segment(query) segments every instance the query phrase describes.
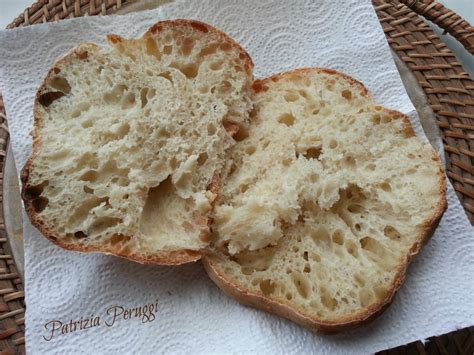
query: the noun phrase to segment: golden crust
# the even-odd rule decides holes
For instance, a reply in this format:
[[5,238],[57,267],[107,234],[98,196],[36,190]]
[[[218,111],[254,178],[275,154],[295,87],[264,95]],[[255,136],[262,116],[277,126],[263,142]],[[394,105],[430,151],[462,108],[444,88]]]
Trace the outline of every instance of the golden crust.
[[303,68],[300,68],[289,71],[276,74],[267,78],[254,80],[253,87],[255,93],[268,90],[268,83],[272,82],[276,82],[282,79],[287,78],[303,77],[308,74],[317,74],[321,73],[338,76],[343,78],[349,82],[353,86],[358,88],[362,96],[364,96],[371,99],[370,95],[366,87],[362,83],[348,75],[337,71],[332,69],[315,67],[307,67]]
[[[252,292],[233,280],[217,267],[222,256],[209,252],[203,255],[202,262],[210,278],[228,295],[245,305],[264,310],[288,319],[317,332],[329,334],[351,329],[373,320],[385,310],[391,303],[396,293],[404,282],[407,268],[409,264],[431,237],[447,207],[446,192],[446,178],[439,158],[433,150],[432,159],[438,167],[438,173],[439,199],[435,209],[432,214],[421,226],[417,237],[409,251],[405,261],[401,264],[390,289],[383,301],[371,305],[357,314],[345,317],[332,321],[323,321],[313,314],[306,313],[303,309],[297,309],[291,302],[284,299],[271,298],[259,293]],[[268,89],[267,82],[276,81],[284,77],[316,72],[322,72],[343,77],[353,85],[358,87],[363,95],[370,98],[368,91],[363,84],[344,74],[331,70],[319,68],[304,68],[275,75],[269,78],[255,81],[254,88],[255,92]],[[397,111],[381,108],[386,113],[391,114],[393,118],[403,120],[404,126],[404,134],[408,137],[415,135],[413,129],[407,116]]]
[[[67,61],[75,59],[86,60],[89,52],[99,48],[96,44],[86,43],[73,49],[57,61],[49,71],[46,76],[36,95],[34,106],[34,127],[32,132],[33,148],[32,154],[21,172],[22,188],[22,196],[27,214],[32,224],[48,239],[55,244],[65,249],[83,252],[99,252],[113,255],[144,264],[177,265],[196,261],[201,258],[203,251],[186,249],[166,251],[150,256],[138,255],[116,245],[92,246],[86,246],[67,242],[56,237],[54,231],[47,228],[34,208],[34,199],[29,198],[27,191],[31,164],[41,143],[41,138],[37,131],[42,124],[42,119],[40,111],[40,105],[45,99],[44,95],[49,93],[48,88],[53,77],[60,72],[59,66]],[[166,27],[191,27],[193,30],[215,34],[223,44],[227,44],[239,51],[239,57],[244,63],[247,70],[251,71],[254,65],[248,53],[236,42],[226,34],[205,23],[192,20],[172,20],[158,22],[145,33],[142,37],[151,36]],[[124,41],[119,35],[107,35],[107,40],[113,45]],[[46,99],[53,100],[61,97],[57,95]],[[215,187],[212,183],[209,188],[212,193]],[[205,225],[207,229],[211,219]]]
[[254,64],[249,54],[234,40],[225,33],[219,30],[208,24],[198,21],[194,20],[182,19],[172,20],[162,21],[158,22],[151,27],[144,35],[145,36],[152,35],[162,30],[167,27],[175,26],[179,26],[192,27],[193,30],[200,31],[206,33],[210,32],[217,36],[222,43],[228,43],[232,47],[238,50],[240,59],[243,60],[249,71],[254,68]]

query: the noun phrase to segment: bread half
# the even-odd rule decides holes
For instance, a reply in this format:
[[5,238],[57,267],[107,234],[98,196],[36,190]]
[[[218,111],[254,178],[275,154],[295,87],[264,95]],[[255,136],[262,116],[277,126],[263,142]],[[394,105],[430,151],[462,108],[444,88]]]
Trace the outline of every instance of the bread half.
[[374,105],[365,87],[354,79],[335,71],[315,68],[295,70],[255,82],[254,109],[247,137],[230,149],[231,163],[215,209],[214,222],[214,250],[202,259],[210,278],[226,293],[242,303],[274,313],[317,331],[336,332],[354,327],[373,318],[389,305],[404,280],[408,264],[432,234],[447,206],[445,176],[438,157],[429,145],[416,137],[407,117],[398,112]]
[[204,23],[189,20],[159,21],[139,39],[124,39],[116,35],[108,35],[110,47],[102,48],[94,44],[80,45],[54,64],[38,91],[34,109],[33,152],[22,172],[23,196],[26,210],[32,222],[44,236],[63,248],[80,251],[95,251],[113,254],[143,263],[179,264],[199,259],[209,240],[208,216],[214,199],[218,175],[224,164],[227,150],[234,144],[233,135],[241,128],[246,129],[251,108],[252,62],[248,54],[227,35]]

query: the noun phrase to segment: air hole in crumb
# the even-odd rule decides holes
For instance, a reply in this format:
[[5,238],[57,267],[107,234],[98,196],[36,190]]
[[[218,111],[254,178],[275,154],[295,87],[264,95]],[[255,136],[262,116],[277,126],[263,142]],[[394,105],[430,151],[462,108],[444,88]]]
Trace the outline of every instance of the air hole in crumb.
[[321,258],[319,254],[313,253],[311,254],[311,258],[313,261],[320,262],[321,260]]
[[200,154],[197,161],[198,165],[199,166],[200,166],[204,165],[208,158],[207,152],[206,154],[205,152]]
[[[239,127],[238,131],[233,135],[233,139],[238,142],[239,142],[247,138],[248,138],[249,134],[247,130],[243,127]],[[225,126],[225,123],[224,124]]]
[[401,239],[401,235],[397,229],[392,226],[388,225],[384,228],[384,235],[389,238],[393,240],[399,240]]
[[167,55],[170,55],[172,53],[173,49],[173,47],[169,45],[165,45],[163,48],[163,53]]
[[349,155],[344,158],[344,164],[349,167],[352,168],[356,166],[356,163],[355,158]]
[[267,279],[263,280],[261,280],[259,284],[260,289],[265,296],[267,296],[273,294],[275,291],[275,285],[271,280]]
[[251,147],[247,147],[246,150],[245,149],[247,155],[253,155],[256,151],[256,147],[254,146],[249,146]]
[[81,52],[76,52],[77,57],[82,60],[84,60],[88,58],[88,51],[83,51]]
[[341,96],[345,98],[345,99],[349,101],[352,100],[352,92],[349,90],[344,90],[341,92]]
[[282,162],[283,165],[288,167],[289,166],[291,165],[292,159],[284,159]]
[[381,121],[381,117],[380,114],[375,114],[377,115],[373,115],[372,118],[373,123],[378,125],[378,123],[379,125]]
[[372,163],[371,163],[367,165],[367,169],[371,171],[374,171],[376,167],[376,165]]
[[49,183],[47,180],[46,182],[36,185],[31,185],[26,187],[24,191],[24,197],[27,199],[34,199],[39,197],[42,193],[44,189],[48,184]]
[[308,251],[304,251],[303,256],[304,260],[308,261]]
[[74,237],[78,239],[86,238],[88,236],[82,231],[78,231],[74,233]]
[[114,86],[110,92],[106,92],[103,96],[104,101],[108,104],[115,104],[119,102],[122,98],[123,95],[128,88],[125,84],[119,84]]
[[382,123],[387,123],[391,121],[391,117],[387,115],[382,115]]
[[354,280],[357,286],[361,288],[365,286],[366,282],[365,278],[361,275],[360,274],[356,274],[355,276],[354,274]]
[[333,140],[330,141],[329,146],[331,149],[335,149],[338,145],[338,142],[337,141],[333,139]]
[[150,37],[149,37],[146,42],[146,46],[147,52],[148,54],[153,56],[158,60],[162,59],[161,58],[161,54],[158,49],[157,45],[154,39]]
[[322,150],[321,147],[312,147],[308,149],[307,149],[303,156],[308,159],[318,159],[320,155]]
[[384,182],[380,184],[380,188],[381,187],[383,191],[390,192],[391,190],[391,186],[388,182]]
[[307,262],[304,267],[303,272],[307,273],[311,272],[311,268],[309,264]]
[[299,90],[298,92],[300,96],[301,96],[306,99],[308,98],[308,94],[307,94],[306,90]]
[[123,221],[119,218],[111,217],[99,217],[93,222],[89,228],[88,233],[89,235],[93,235],[95,236],[99,235],[109,228],[113,227],[122,222]]
[[292,273],[292,280],[298,293],[305,299],[308,298],[309,290],[309,285],[305,277],[298,273]]
[[289,102],[293,102],[298,100],[299,96],[296,94],[292,92],[289,92],[284,95],[284,97],[285,101]]
[[215,61],[217,62],[212,62],[209,67],[210,67],[211,70],[216,71],[221,70],[223,66],[223,61]]
[[33,200],[32,201],[32,206],[34,210],[36,213],[40,213],[45,209],[48,204],[49,200],[45,197],[41,196]]
[[158,133],[158,136],[164,138],[168,138],[170,137],[170,133],[165,129],[167,128],[161,128]]
[[79,180],[93,182],[97,180],[99,176],[98,172],[94,170],[89,170],[79,177]]
[[60,76],[56,76],[51,79],[50,84],[51,87],[66,94],[70,93],[71,89],[71,87],[69,83],[65,78]]
[[359,292],[359,297],[362,307],[365,307],[371,304],[372,302],[373,297],[373,293],[370,290],[364,289]]
[[253,274],[256,270],[250,267],[241,267],[241,272],[245,275],[249,275]]
[[313,174],[310,174],[309,178],[312,183],[315,183],[319,181],[319,175],[315,173],[311,173]]
[[169,164],[172,169],[175,170],[177,167],[178,162],[177,162],[176,158],[172,157],[174,158],[171,159]]
[[229,81],[225,80],[227,81],[223,81],[219,87],[219,92],[224,95],[229,94],[232,88],[232,84]]
[[147,105],[148,101],[147,97],[148,91],[150,89],[146,88],[142,88],[140,92],[141,106],[141,108],[143,108]]
[[286,125],[287,126],[291,126],[293,125],[295,121],[295,117],[292,114],[288,113],[284,113],[286,114],[282,114],[278,119],[278,122]]
[[321,287],[320,290],[320,294],[321,302],[323,305],[323,306],[332,311],[337,307],[337,303],[338,304],[336,299],[330,296],[329,292],[323,287]]
[[332,241],[337,244],[339,245],[343,245],[344,243],[344,238],[343,234],[341,230],[337,230],[333,232],[332,237]]
[[351,241],[348,241],[346,244],[346,249],[349,254],[355,257],[359,256],[358,255],[358,249],[356,245]]
[[94,190],[86,185],[84,185],[83,188],[84,192],[90,194],[91,194],[95,191]]
[[135,103],[135,94],[130,92],[131,93],[128,93],[123,97],[121,107],[123,109],[127,109],[133,107]]
[[244,193],[249,189],[250,185],[248,184],[244,184],[240,186],[239,191],[242,193]]
[[217,130],[215,126],[211,123],[210,123],[207,125],[207,129],[208,135],[213,135],[215,134]]
[[311,232],[311,237],[316,244],[321,245],[325,247],[330,248],[331,244],[331,241],[329,233],[325,227],[320,226],[319,228]]
[[219,44],[215,43],[213,43],[207,46],[202,49],[201,50],[198,55],[199,57],[203,57],[208,55],[211,54],[215,53],[217,49],[219,46]]
[[53,102],[59,99],[65,95],[63,92],[57,91],[50,91],[52,92],[47,92],[39,96],[38,101],[41,105],[45,107],[49,107]]
[[230,43],[226,42],[224,43],[223,43],[218,47],[223,51],[230,51],[232,49],[232,45]]
[[355,227],[356,231],[359,231],[357,232],[361,231],[361,226],[358,222],[354,227]]
[[288,292],[285,296],[287,300],[292,300],[292,295],[289,293]]
[[194,46],[195,42],[192,38],[184,38],[184,39],[181,46],[181,53],[186,56],[190,55]]
[[348,207],[348,211],[351,213],[361,213],[365,211],[364,207],[358,204],[350,204]]
[[177,69],[183,73],[188,79],[191,79],[196,77],[198,73],[198,69],[199,69],[197,65],[193,63],[184,64],[184,65],[176,63],[177,62],[172,62],[169,66],[173,68]]
[[361,247],[365,250],[369,251],[381,257],[383,257],[386,253],[385,249],[382,244],[373,238],[368,236],[366,236],[360,240]]
[[[157,77],[161,77],[169,81],[169,82],[173,83],[173,80],[170,72],[168,71],[164,71],[166,72],[163,72],[157,75],[159,76]],[[154,94],[155,90],[153,89],[151,89],[150,92],[153,91]]]

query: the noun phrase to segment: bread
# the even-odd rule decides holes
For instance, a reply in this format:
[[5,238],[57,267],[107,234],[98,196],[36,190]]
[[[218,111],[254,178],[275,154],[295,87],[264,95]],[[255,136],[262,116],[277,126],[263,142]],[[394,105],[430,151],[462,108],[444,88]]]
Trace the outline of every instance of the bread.
[[110,253],[140,262],[164,264],[178,264],[197,260],[208,243],[208,216],[215,193],[218,175],[225,161],[226,152],[234,143],[233,135],[248,124],[248,115],[251,108],[252,62],[248,54],[228,36],[204,23],[189,20],[159,21],[140,38],[128,40],[115,35],[108,35],[110,47],[102,48],[94,44],[82,44],[53,65],[37,93],[34,110],[33,151],[22,173],[24,203],[31,221],[47,238],[66,249]]
[[242,303],[269,311],[320,332],[336,332],[356,326],[376,316],[390,303],[403,282],[408,264],[431,235],[446,208],[446,183],[439,159],[430,146],[415,136],[407,117],[398,112],[374,105],[365,87],[354,79],[331,70],[319,69],[299,69],[254,82],[254,108],[247,137],[231,148],[227,175],[215,209],[213,228],[215,232],[214,249],[202,259],[210,278],[225,292]]

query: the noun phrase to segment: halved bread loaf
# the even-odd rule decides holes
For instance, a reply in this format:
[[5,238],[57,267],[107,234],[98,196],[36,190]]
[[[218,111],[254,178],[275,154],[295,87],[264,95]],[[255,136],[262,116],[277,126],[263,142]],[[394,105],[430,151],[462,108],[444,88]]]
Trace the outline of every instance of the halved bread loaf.
[[215,236],[213,252],[202,258],[208,274],[226,293],[243,303],[275,313],[315,330],[333,332],[353,327],[373,317],[388,305],[404,280],[407,266],[433,232],[447,205],[445,194],[446,183],[439,159],[430,146],[416,137],[407,118],[403,114],[374,105],[365,87],[354,79],[334,71],[321,69],[300,69],[255,82],[254,110],[247,137],[230,149],[231,163],[215,208],[214,223]]
[[204,23],[187,20],[158,22],[139,39],[127,40],[115,35],[108,36],[110,48],[102,48],[93,44],[80,45],[56,63],[46,77],[37,94],[34,113],[33,152],[22,173],[24,202],[32,223],[48,238],[64,248],[81,251],[97,251],[119,255],[136,261],[166,264],[177,264],[197,260],[208,243],[208,216],[215,194],[216,179],[225,161],[226,150],[234,144],[233,136],[241,126],[245,130],[251,108],[252,62],[247,53],[228,36]]

